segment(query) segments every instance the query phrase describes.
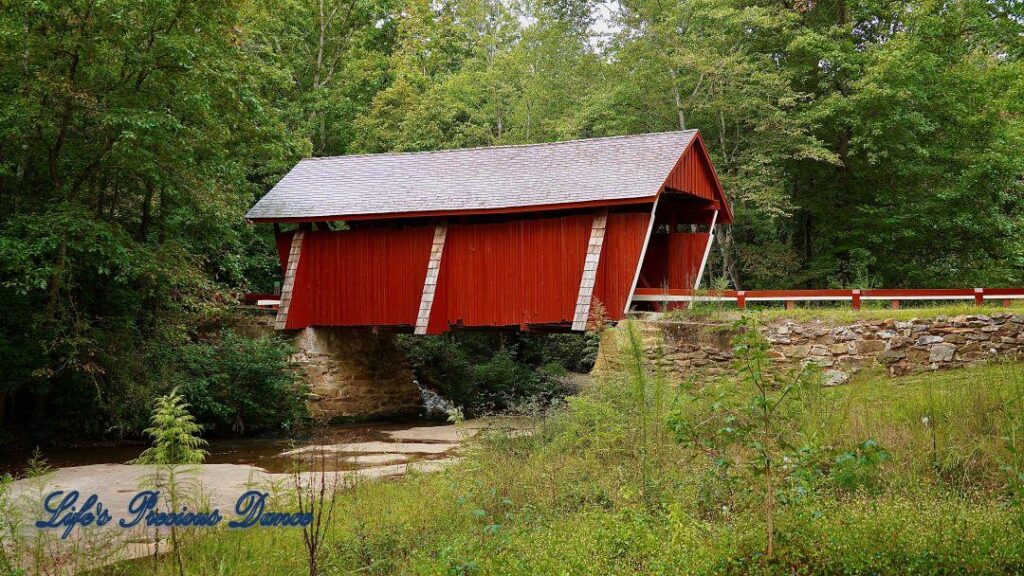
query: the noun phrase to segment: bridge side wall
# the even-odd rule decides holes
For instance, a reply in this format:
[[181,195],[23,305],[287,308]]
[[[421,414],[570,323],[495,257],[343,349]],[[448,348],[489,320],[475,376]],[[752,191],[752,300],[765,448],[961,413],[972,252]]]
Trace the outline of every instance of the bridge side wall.
[[706,232],[690,233],[653,233],[644,261],[638,287],[681,289],[694,289],[700,267],[710,235]]
[[[522,325],[569,325],[573,321],[595,216],[593,212],[552,217],[499,220],[470,220],[448,224],[433,289],[434,293],[426,331],[435,335],[456,326],[467,328],[518,327]],[[298,330],[314,326],[412,328],[417,325],[436,227],[432,225],[394,226],[336,231],[305,231],[284,329]],[[592,301],[600,301],[609,319],[621,318],[645,238],[651,213],[647,211],[609,213],[593,285]],[[278,235],[279,256],[285,264],[292,233]]]
[[589,214],[562,217],[454,224],[449,226],[428,333],[441,333],[451,325],[471,327],[494,327],[539,324],[571,323],[584,266],[593,217]]
[[305,233],[286,324],[286,329],[300,329],[312,326],[415,326],[434,233],[434,226],[336,231],[311,231]]
[[[623,317],[632,282],[642,250],[650,218],[650,211],[646,212],[614,213],[610,214],[598,269],[594,292],[594,300],[601,303],[606,318],[617,321]],[[592,314],[594,309],[592,302]]]

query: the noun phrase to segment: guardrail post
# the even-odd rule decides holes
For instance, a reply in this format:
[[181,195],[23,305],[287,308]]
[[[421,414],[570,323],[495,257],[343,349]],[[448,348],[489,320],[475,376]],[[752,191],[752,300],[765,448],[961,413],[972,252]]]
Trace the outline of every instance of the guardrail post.
[[746,300],[745,291],[737,291],[737,303],[738,309],[742,310],[746,309]]
[[1009,299],[1003,299],[1002,302],[1003,307],[1008,308],[1011,306],[1011,300]]
[[984,288],[975,288],[974,291],[975,293],[974,298],[976,306],[983,306],[984,300]]
[[851,305],[853,310],[858,311],[861,309],[861,290],[857,289],[853,289],[852,294]]
[[891,309],[896,310],[900,309],[900,300],[896,299],[892,299],[894,300],[891,300]]
[[795,306],[795,302],[791,300],[787,300],[785,303],[785,308],[788,310],[793,310]]

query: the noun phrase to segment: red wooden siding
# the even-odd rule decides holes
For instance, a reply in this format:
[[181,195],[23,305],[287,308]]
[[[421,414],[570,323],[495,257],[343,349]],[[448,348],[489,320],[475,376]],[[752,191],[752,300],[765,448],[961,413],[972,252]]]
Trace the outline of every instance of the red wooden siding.
[[692,195],[698,198],[718,203],[722,210],[718,218],[719,223],[732,224],[732,214],[724,196],[720,191],[720,183],[699,133],[680,158],[664,183],[665,187]]
[[601,302],[609,319],[617,320],[622,318],[646,235],[650,217],[648,213],[611,213],[609,217],[594,289],[594,299]]
[[673,289],[693,289],[709,236],[708,233],[665,233],[652,235],[641,271],[639,287],[661,288],[666,286]]
[[430,226],[409,228],[351,230],[339,232],[323,231],[307,232],[304,240],[286,327],[291,330],[315,325],[324,326],[411,326],[415,324],[424,282],[434,228]]
[[[586,254],[593,215],[575,215],[562,217],[449,225],[428,332],[443,333],[451,325],[470,327],[503,327],[527,324],[566,324],[571,322]],[[340,232],[318,231],[306,232],[286,327],[293,330],[311,326],[413,326],[418,312],[434,227],[358,229]],[[594,290],[594,298],[603,304],[609,319],[621,320],[650,220],[648,212],[610,213]],[[697,272],[707,234],[654,235],[644,266],[670,276],[671,287],[690,287],[684,280]],[[292,234],[278,236],[279,253],[286,259]],[[673,265],[658,268],[656,264],[670,258]]]
[[589,215],[571,216],[490,223],[449,225],[428,332],[439,334],[455,323],[467,326],[516,326],[522,324],[550,324],[571,322],[587,249],[593,216]]
[[676,286],[690,288],[694,287],[709,237],[708,233],[677,233],[669,235],[669,249],[668,253],[669,271],[668,281],[671,288]]
[[665,182],[667,187],[694,195],[703,199],[712,201],[716,200],[715,187],[713,182],[709,163],[704,155],[699,153],[696,144],[689,147],[679,160]]
[[286,270],[293,233],[289,232],[284,233],[278,233],[275,237],[277,252],[282,272]]

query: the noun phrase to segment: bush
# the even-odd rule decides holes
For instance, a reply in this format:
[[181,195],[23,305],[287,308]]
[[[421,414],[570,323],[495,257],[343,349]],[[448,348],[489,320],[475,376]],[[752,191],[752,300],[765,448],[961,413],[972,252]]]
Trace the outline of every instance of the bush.
[[237,434],[289,429],[307,416],[304,400],[306,391],[289,369],[288,360],[291,348],[278,337],[245,338],[227,330],[217,341],[192,343],[183,350],[181,361],[181,376],[185,382],[181,389],[197,420],[206,431],[218,434]]
[[571,372],[582,373],[589,373],[597,358],[600,337],[595,333],[578,334],[520,335],[521,355],[528,361],[538,365],[557,365]]
[[586,372],[592,367],[597,351],[597,337],[592,335],[569,334],[549,335],[474,333],[450,333],[436,336],[403,336],[398,342],[408,356],[420,383],[460,406],[469,416],[505,409],[525,403],[546,403],[567,393],[561,378],[567,371]]

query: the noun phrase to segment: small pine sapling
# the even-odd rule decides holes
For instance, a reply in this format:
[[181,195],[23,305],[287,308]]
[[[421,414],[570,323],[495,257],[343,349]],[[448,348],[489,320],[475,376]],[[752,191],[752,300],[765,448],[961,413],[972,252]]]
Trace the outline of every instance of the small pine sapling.
[[775,539],[775,517],[777,500],[776,493],[783,475],[779,465],[782,459],[782,453],[788,446],[784,434],[783,424],[786,418],[781,408],[794,392],[812,384],[812,373],[810,364],[788,377],[778,374],[772,369],[773,363],[769,354],[770,344],[761,332],[757,321],[745,315],[734,324],[736,335],[733,340],[733,351],[741,376],[754,389],[747,408],[750,426],[745,435],[748,448],[752,449],[756,456],[750,464],[754,474],[762,479],[763,503],[766,526],[766,559],[770,561],[774,557]]
[[[153,445],[147,449],[135,460],[135,464],[148,464],[158,466],[154,484],[161,485],[161,472],[166,471],[166,486],[170,497],[169,504],[171,510],[178,510],[180,488],[176,468],[181,465],[197,465],[203,462],[208,453],[203,447],[208,443],[198,435],[202,432],[202,426],[196,423],[194,418],[189,412],[189,406],[176,388],[168,394],[158,398],[151,419],[151,426],[144,432],[153,439]],[[171,531],[172,547],[174,552],[178,574],[184,575],[184,565],[181,557],[176,528],[172,524]],[[158,557],[158,548],[154,548],[154,563]]]
[[142,453],[134,462],[138,464],[170,465],[187,464],[201,464],[208,454],[203,447],[208,443],[200,437],[202,426],[196,423],[193,416],[189,412],[189,406],[176,388],[167,395],[158,398],[151,419],[151,426],[143,432],[153,439],[153,445]]

